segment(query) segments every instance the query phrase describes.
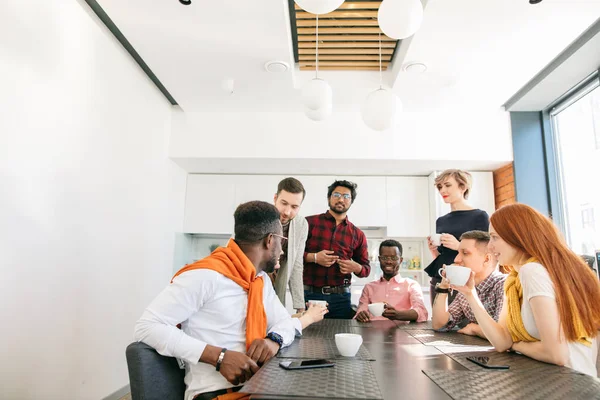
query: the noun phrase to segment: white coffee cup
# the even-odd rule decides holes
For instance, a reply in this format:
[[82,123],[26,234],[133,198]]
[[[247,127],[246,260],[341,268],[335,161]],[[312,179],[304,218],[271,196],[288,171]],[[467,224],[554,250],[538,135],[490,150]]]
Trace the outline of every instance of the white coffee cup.
[[[445,267],[445,273],[446,279],[450,280],[450,283],[456,286],[464,286],[469,279],[471,273],[471,269],[457,265],[453,264]],[[439,269],[439,274],[442,275],[442,271],[444,271],[444,267]]]
[[433,245],[438,246],[442,245],[441,244],[441,238],[442,234],[435,233],[430,236],[430,239]]
[[379,317],[383,315],[385,303],[381,302],[377,302],[379,303],[372,303],[368,305],[368,309],[371,314],[376,317]]
[[309,300],[308,303],[309,307],[313,304],[314,304],[321,307],[327,307],[327,303],[326,301],[316,300]]
[[335,343],[338,350],[341,355],[345,357],[354,357],[358,351],[363,341],[361,335],[345,333],[335,334]]

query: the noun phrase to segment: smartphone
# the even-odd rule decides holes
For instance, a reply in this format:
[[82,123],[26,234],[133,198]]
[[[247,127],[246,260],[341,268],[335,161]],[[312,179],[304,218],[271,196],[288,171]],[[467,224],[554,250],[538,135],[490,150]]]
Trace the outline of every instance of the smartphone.
[[492,369],[509,369],[509,365],[494,365],[489,363],[490,359],[490,357],[477,357],[473,356],[471,357],[467,357],[466,359],[485,368]]
[[306,360],[284,361],[279,363],[280,367],[289,370],[305,369],[322,368],[332,367],[336,364],[328,360],[322,359],[316,359],[312,360]]

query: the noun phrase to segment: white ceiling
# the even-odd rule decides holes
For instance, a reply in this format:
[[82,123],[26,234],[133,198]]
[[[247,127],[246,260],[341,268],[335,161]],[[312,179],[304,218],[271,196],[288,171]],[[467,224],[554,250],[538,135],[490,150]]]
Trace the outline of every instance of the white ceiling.
[[[295,68],[286,73],[270,74],[264,70],[264,63],[270,60],[282,60],[294,65],[287,0],[256,1],[222,0],[210,2],[194,0],[190,6],[183,6],[176,0],[99,0],[100,4],[149,66],[185,111],[207,111],[254,110],[269,111],[301,109],[298,87],[313,75],[309,72],[300,72]],[[395,60],[397,64],[384,75],[385,80],[401,97],[406,110],[421,110],[442,107],[498,107],[520,88],[600,16],[600,0],[546,0],[537,5],[530,5],[527,0],[430,0],[426,5],[424,23],[412,40],[406,41]],[[377,87],[379,74],[375,72],[326,71],[321,74],[333,85],[335,109],[357,109],[367,93]],[[423,75],[411,75],[401,71],[400,63],[414,60],[425,61],[430,69]],[[235,94],[229,97],[220,86],[225,78],[235,78]]]

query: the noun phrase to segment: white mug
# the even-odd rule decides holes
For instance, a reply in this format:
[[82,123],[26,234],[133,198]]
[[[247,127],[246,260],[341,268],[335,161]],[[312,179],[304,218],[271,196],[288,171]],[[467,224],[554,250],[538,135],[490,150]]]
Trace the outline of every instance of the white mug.
[[368,305],[368,309],[371,314],[376,317],[378,317],[382,316],[385,307],[385,303],[381,302],[377,302],[379,303],[372,303]]
[[441,244],[441,238],[442,234],[439,234],[435,233],[430,236],[430,239],[433,245],[434,244],[436,246],[440,246]]
[[327,303],[326,301],[318,300],[309,300],[308,303],[309,307],[313,304],[314,304],[321,307],[327,307]]
[[[457,265],[453,264],[445,267],[445,274],[446,278],[450,281],[450,283],[456,286],[464,286],[469,279],[471,273],[471,269]],[[444,268],[440,268],[438,272],[441,277]]]
[[354,357],[358,351],[363,341],[361,335],[357,334],[340,333],[335,335],[335,343],[338,350],[341,355],[345,357]]

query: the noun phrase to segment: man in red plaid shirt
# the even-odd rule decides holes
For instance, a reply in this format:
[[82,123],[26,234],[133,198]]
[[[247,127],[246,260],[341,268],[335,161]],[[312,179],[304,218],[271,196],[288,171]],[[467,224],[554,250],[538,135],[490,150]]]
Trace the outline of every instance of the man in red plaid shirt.
[[327,301],[329,312],[325,317],[329,318],[350,319],[354,317],[354,312],[351,307],[350,285],[353,272],[357,277],[367,277],[370,273],[370,268],[366,238],[364,233],[347,219],[346,214],[356,198],[356,184],[345,180],[335,182],[328,187],[328,195],[329,209],[325,213],[306,217],[309,227],[304,256],[304,288],[306,301],[317,300]]

